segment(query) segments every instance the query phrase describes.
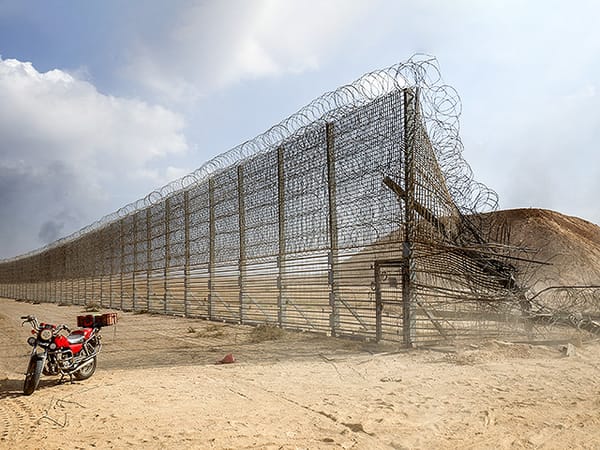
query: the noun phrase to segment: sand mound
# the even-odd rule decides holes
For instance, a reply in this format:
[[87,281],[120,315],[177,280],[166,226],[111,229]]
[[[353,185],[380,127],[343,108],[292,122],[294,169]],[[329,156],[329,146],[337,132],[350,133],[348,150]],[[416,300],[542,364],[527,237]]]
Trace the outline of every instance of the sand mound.
[[548,265],[534,266],[529,274],[525,276],[525,282],[529,284],[533,291],[537,292],[546,287],[556,285],[600,285],[600,227],[588,221],[549,210],[531,208],[506,210],[496,212],[490,215],[498,222],[506,221],[510,229],[510,244],[525,247],[533,251],[532,256],[537,260],[548,263]]

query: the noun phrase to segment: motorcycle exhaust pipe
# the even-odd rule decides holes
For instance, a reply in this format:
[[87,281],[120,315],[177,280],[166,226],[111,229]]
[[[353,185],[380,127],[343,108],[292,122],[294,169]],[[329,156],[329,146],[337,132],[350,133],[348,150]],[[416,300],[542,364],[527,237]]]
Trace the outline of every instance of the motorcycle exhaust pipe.
[[78,365],[74,368],[67,372],[67,374],[70,374],[76,372],[85,367],[89,365],[93,362],[93,357],[88,358],[90,359],[85,360],[82,364]]

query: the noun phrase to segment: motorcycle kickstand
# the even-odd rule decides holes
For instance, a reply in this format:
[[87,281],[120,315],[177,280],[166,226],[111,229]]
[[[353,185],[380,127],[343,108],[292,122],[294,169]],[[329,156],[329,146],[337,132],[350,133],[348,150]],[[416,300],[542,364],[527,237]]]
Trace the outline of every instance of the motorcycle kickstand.
[[63,373],[60,378],[59,383],[60,384],[62,383],[64,378],[68,375],[69,376],[69,380],[71,384],[75,384],[74,380],[73,379],[73,374],[69,373],[70,374],[65,374]]

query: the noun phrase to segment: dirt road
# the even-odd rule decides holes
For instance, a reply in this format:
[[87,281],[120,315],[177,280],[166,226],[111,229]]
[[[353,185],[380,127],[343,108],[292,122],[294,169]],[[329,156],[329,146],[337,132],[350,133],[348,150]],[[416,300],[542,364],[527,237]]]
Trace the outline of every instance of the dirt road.
[[[189,319],[119,312],[119,325],[103,330],[104,344],[95,376],[84,382],[57,384],[57,378],[42,377],[40,389],[31,396],[21,395],[23,376],[28,360],[28,328],[20,328],[20,315],[33,314],[45,321],[74,325],[82,307],[29,304],[0,299],[0,448],[46,449],[105,448],[264,448],[275,449],[316,448],[395,449],[412,448],[600,448],[600,344],[596,342],[581,344],[581,336],[573,335],[570,340],[577,345],[575,356],[565,357],[558,345],[537,345],[484,342],[451,352],[417,350],[409,351],[286,331],[278,340],[259,342],[252,328]],[[234,364],[214,365],[230,351],[238,359]]]

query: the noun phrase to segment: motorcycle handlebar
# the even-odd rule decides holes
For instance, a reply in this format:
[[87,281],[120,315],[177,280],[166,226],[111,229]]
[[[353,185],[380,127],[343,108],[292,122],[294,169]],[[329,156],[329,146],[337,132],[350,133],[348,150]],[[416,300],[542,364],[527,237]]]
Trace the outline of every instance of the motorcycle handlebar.
[[37,328],[38,324],[37,318],[35,316],[29,315],[27,316],[21,316],[21,319],[23,319],[22,326],[26,323],[31,323],[33,328]]
[[[29,316],[21,316],[21,319],[24,320],[22,324],[23,325],[26,323],[31,322],[33,323],[33,327],[36,328],[38,323],[36,317],[31,315],[27,315]],[[69,333],[71,332],[70,328],[66,325],[65,324],[61,324],[56,327],[55,332],[56,333],[64,329],[65,330]]]

